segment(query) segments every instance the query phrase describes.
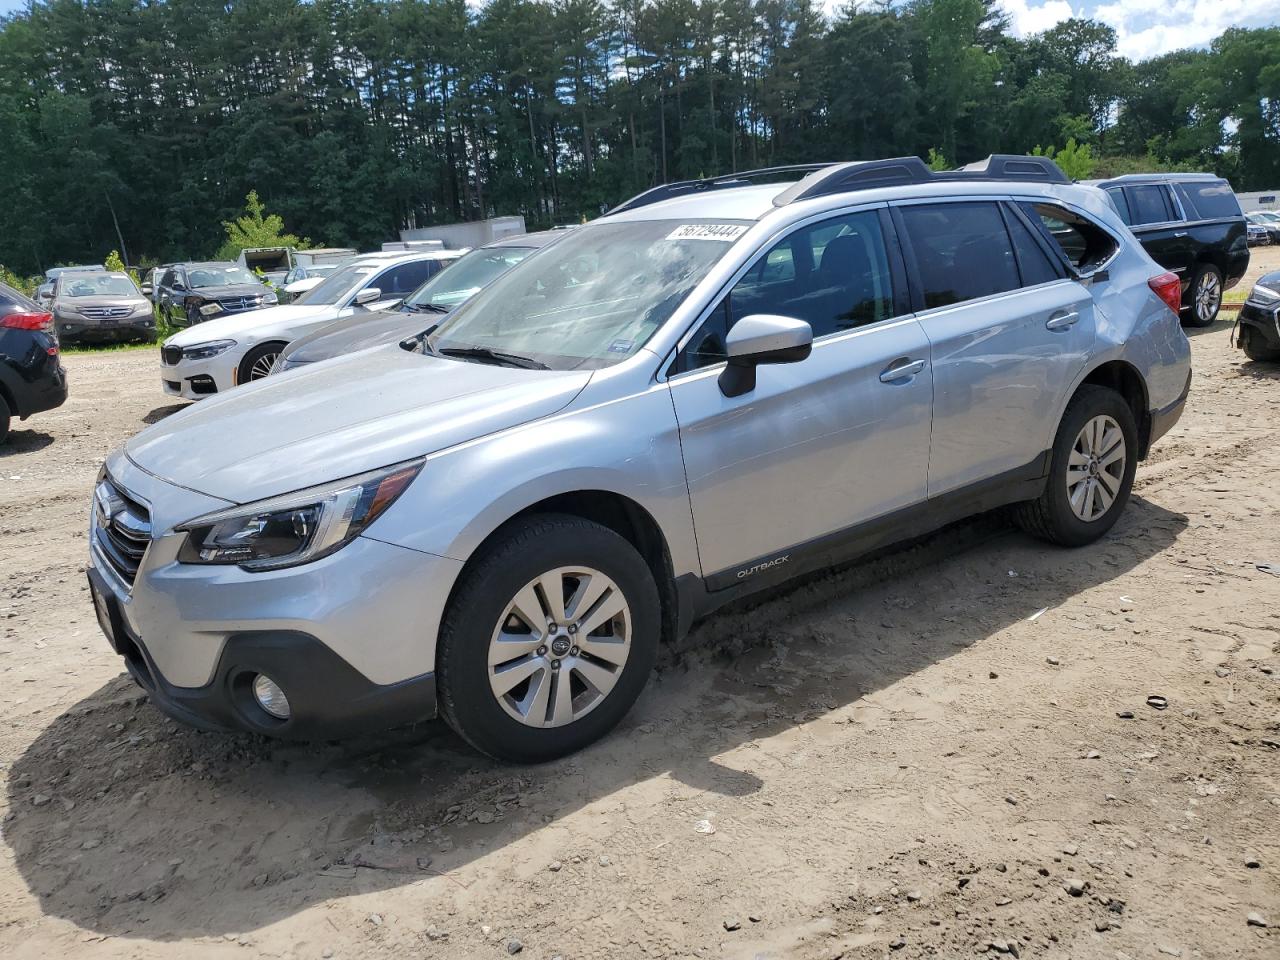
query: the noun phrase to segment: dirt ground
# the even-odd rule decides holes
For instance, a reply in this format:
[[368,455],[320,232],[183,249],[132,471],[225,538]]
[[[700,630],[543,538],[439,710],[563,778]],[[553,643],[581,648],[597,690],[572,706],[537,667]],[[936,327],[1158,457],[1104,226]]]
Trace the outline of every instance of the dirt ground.
[[1229,350],[1227,321],[1193,336],[1196,375],[1187,415],[1140,468],[1134,499],[1110,537],[1082,551],[1050,549],[990,516],[956,526],[907,551],[802,585],[753,608],[717,615],[664,661],[635,710],[608,740],[566,761],[535,768],[505,768],[474,755],[439,723],[357,743],[299,745],[195,732],[162,717],[123,673],[97,628],[83,579],[90,484],[106,452],[168,411],[152,350],[70,355],[73,396],[64,408],[20,425],[0,458],[0,955],[8,958],[299,957],[767,958],[960,957],[984,954],[1070,959],[1280,957],[1280,373]]

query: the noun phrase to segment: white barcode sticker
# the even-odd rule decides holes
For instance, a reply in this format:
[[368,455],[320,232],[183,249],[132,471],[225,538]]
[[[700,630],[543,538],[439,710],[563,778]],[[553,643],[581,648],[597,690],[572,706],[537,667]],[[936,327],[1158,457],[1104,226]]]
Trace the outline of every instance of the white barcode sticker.
[[744,225],[730,224],[685,224],[678,227],[666,236],[665,240],[709,240],[727,242],[734,241],[747,231],[748,227]]

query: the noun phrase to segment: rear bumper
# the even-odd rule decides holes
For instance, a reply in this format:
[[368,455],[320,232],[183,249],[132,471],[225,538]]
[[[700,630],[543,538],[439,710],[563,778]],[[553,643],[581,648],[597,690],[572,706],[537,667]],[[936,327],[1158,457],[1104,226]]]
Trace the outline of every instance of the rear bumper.
[[[162,673],[145,645],[120,612],[119,602],[103,575],[91,565],[88,574],[93,592],[105,602],[107,609],[99,614],[109,622],[108,637],[131,675],[163,712],[182,722],[205,730],[236,730],[289,739],[337,739],[387,729],[432,718],[436,715],[436,688],[433,672],[385,685],[374,683],[317,638],[301,631],[271,630],[234,633],[226,638],[208,684],[196,688],[173,685]],[[251,692],[256,675],[265,673],[285,691],[291,714],[286,721],[270,715],[257,704]]]
[[18,419],[23,420],[34,414],[57,408],[65,402],[69,394],[65,369],[60,366],[53,373],[45,375],[34,381],[22,384],[21,389],[15,391]]
[[1180,396],[1172,403],[1161,409],[1151,413],[1151,425],[1147,445],[1147,450],[1142,452],[1144,458],[1151,446],[1171,429],[1178,421],[1184,411],[1190,388],[1192,373],[1188,371],[1186,384]]

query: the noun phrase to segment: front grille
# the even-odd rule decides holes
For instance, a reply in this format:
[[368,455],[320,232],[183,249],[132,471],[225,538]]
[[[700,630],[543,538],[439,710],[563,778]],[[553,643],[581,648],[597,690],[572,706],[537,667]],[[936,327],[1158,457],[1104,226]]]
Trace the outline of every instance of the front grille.
[[151,527],[149,513],[146,507],[129,497],[113,484],[109,478],[104,477],[95,488],[92,530],[94,543],[102,557],[122,580],[132,585],[151,539]]
[[101,320],[112,320],[121,319],[133,313],[132,307],[91,306],[81,307],[79,311],[85,318]]
[[164,364],[172,366],[176,365],[181,361],[183,353],[183,348],[176,346],[164,346],[161,351],[162,360]]
[[227,312],[235,312],[255,309],[261,306],[263,299],[261,295],[253,296],[222,298],[217,301]]

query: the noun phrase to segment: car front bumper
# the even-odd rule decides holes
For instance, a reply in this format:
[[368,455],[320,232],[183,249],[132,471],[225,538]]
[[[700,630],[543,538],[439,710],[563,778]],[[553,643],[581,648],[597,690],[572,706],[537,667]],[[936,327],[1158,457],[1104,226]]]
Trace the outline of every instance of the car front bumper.
[[67,319],[60,316],[55,319],[55,329],[60,340],[64,342],[76,341],[91,342],[118,342],[128,340],[149,339],[155,336],[156,330],[155,319],[150,315],[118,320]]
[[236,346],[214,357],[202,360],[182,359],[172,366],[161,361],[162,388],[167,395],[190,400],[198,400],[232,388],[234,375],[242,353]]
[[[238,729],[284,738],[339,738],[428,718],[435,714],[435,644],[439,621],[462,563],[362,537],[322,560],[288,569],[251,573],[234,566],[180,564],[175,558],[186,534],[156,530],[131,584],[109,560],[99,542],[101,520],[96,511],[91,519],[89,579],[100,623],[113,648],[122,656],[129,671],[163,711],[189,724],[210,729]],[[266,674],[283,689],[292,709],[287,721],[274,718],[255,702],[250,691],[256,674]],[[127,493],[140,504],[153,494],[172,502],[173,490],[160,491],[135,483]],[[204,512],[209,503],[193,503],[196,512]]]
[[1265,307],[1247,300],[1239,312],[1239,322],[1241,326],[1250,328],[1250,336],[1259,336],[1268,348],[1280,349],[1280,303]]

